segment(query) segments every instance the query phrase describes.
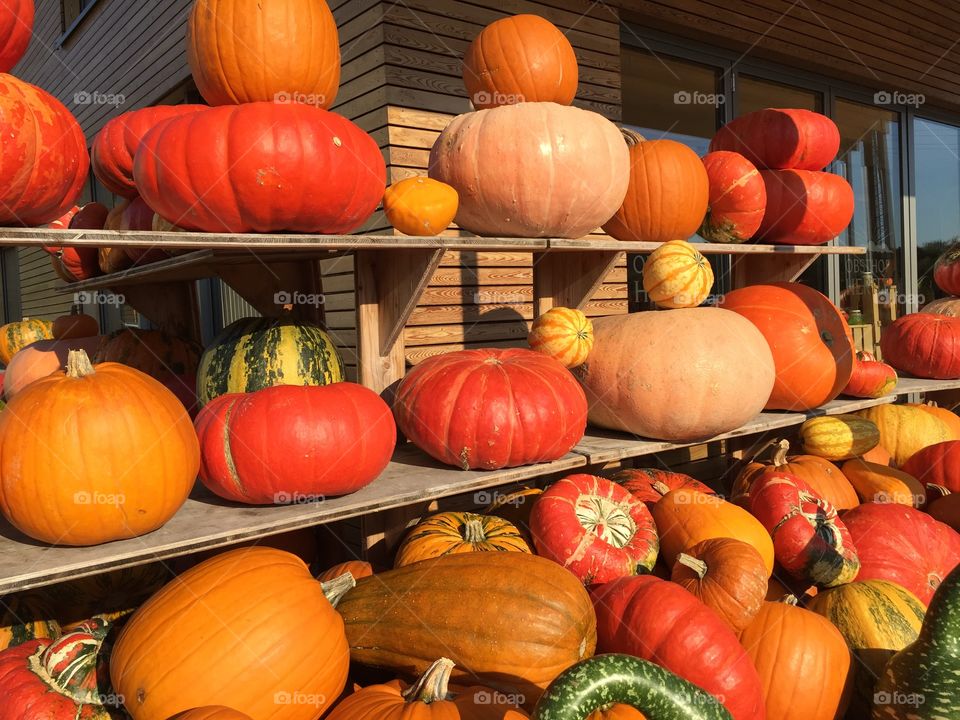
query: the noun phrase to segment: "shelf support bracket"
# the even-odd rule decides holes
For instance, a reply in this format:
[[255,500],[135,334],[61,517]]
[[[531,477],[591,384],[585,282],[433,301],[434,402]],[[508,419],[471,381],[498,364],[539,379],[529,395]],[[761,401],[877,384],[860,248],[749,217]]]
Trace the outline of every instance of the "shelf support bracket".
[[555,306],[583,309],[616,265],[622,254],[618,251],[587,250],[583,251],[548,251],[534,254],[533,275],[534,316],[538,317]]
[[319,260],[301,260],[213,266],[215,273],[239,295],[265,317],[275,317],[282,313],[285,305],[292,305],[292,315],[301,320],[313,322],[325,328],[325,318],[322,275]]
[[751,285],[778,282],[795,282],[823,253],[783,253],[775,252],[771,253],[731,255],[732,288],[736,289]]
[[190,339],[202,345],[202,339],[199,309],[199,301],[196,282],[191,280],[162,282],[138,285],[134,284],[116,287],[115,294],[124,298],[125,303],[159,327],[171,334]]

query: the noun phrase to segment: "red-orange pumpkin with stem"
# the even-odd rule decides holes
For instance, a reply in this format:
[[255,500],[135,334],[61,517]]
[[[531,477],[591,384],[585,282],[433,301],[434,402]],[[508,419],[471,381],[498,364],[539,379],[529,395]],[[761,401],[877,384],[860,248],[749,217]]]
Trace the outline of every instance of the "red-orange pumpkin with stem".
[[949,440],[925,447],[910,457],[902,466],[902,470],[917,479],[922,485],[931,484],[946,487],[951,493],[960,493],[960,440]]
[[881,339],[881,349],[887,362],[897,369],[921,378],[949,379],[960,378],[960,318],[926,313],[915,313],[900,317],[884,329]]
[[933,275],[934,283],[944,292],[951,296],[960,296],[960,245],[952,245],[937,258],[934,266]]
[[884,362],[873,360],[864,360],[857,358],[854,363],[852,374],[847,386],[843,389],[843,394],[854,397],[867,398],[878,398],[893,392],[898,382],[898,377],[895,369]]
[[721,243],[743,243],[750,239],[759,229],[766,207],[767,202],[765,185],[755,165],[739,153],[727,151],[708,152],[702,159],[709,181],[709,197],[707,213],[698,234],[710,241]]
[[693,490],[710,495],[716,494],[712,488],[686,474],[655,468],[636,468],[622,470],[610,476],[611,480],[627,489],[635,498],[644,502],[649,509],[671,490],[683,489]]
[[13,68],[25,53],[31,39],[35,12],[34,0],[4,0],[0,8],[0,72],[7,73]]

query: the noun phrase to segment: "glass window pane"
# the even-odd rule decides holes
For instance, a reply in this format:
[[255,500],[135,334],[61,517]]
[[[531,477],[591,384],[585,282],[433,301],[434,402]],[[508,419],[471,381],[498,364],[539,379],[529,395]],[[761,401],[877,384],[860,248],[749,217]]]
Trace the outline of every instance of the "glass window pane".
[[960,239],[960,128],[916,117],[914,121],[914,163],[916,183],[916,219],[918,254],[918,298],[920,305],[944,294],[933,284],[932,273],[935,260],[948,245]]

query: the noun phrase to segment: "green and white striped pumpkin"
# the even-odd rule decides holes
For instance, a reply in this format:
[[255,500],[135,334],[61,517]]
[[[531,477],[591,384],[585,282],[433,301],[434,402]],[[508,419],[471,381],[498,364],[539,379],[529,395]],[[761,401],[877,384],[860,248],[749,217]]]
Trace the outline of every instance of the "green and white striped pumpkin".
[[618,704],[630,706],[640,711],[650,720],[731,720],[731,715],[719,700],[693,684],[655,664],[635,657],[621,654],[605,654],[584,660],[566,670],[553,681],[537,704],[531,720],[583,720],[596,710]]
[[226,327],[213,341],[203,354],[197,376],[197,396],[201,406],[222,394],[252,392],[277,385],[319,386],[344,381],[343,362],[331,338],[318,326],[285,316],[280,318],[248,318],[239,320]]

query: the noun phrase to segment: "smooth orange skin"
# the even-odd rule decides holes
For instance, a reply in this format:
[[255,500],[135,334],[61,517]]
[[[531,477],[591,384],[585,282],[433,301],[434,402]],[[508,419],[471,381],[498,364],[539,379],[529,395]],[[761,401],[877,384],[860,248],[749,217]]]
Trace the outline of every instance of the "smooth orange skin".
[[177,715],[170,720],[252,720],[249,716],[243,713],[228,707],[222,706],[206,706],[193,709]]
[[337,578],[348,572],[356,579],[372,576],[374,572],[372,565],[365,561],[356,560],[352,561],[346,561],[332,566],[320,574],[317,579],[322,582],[326,582]]
[[386,189],[383,200],[384,210],[388,220],[394,228],[407,235],[420,236],[434,236],[440,234],[454,221],[459,204],[459,197],[456,190],[447,184],[428,177],[411,177],[391,185]]

